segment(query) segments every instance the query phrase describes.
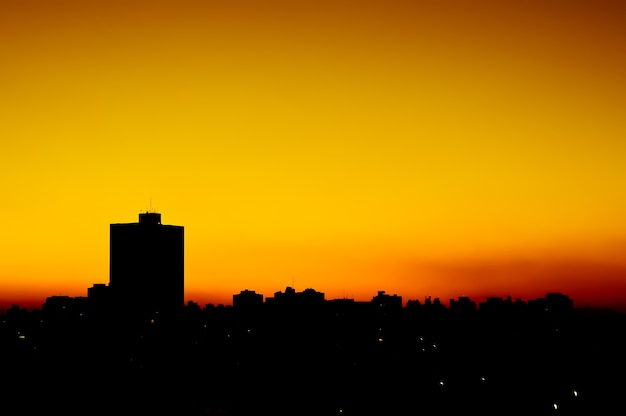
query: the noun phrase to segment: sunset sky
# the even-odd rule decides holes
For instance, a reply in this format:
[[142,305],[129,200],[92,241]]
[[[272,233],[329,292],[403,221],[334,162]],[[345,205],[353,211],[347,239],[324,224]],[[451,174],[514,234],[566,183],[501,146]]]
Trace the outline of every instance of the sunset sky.
[[49,295],[85,296],[90,285],[109,282],[109,224],[137,221],[140,211],[160,211],[163,223],[185,226],[185,298],[201,304],[231,304],[233,294],[248,288],[269,297],[288,286],[325,292],[325,297],[370,300],[380,290],[410,299],[470,297],[477,302],[489,296],[535,299],[555,290],[571,296],[575,306],[606,306],[626,310],[626,2],[616,0],[520,1],[408,0],[222,1],[156,0],[56,1],[0,0],[0,306],[40,307]]

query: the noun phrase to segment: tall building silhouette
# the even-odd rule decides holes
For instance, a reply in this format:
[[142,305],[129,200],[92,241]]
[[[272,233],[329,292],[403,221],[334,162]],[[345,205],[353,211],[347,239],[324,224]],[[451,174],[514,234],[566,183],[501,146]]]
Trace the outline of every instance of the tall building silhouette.
[[110,278],[109,285],[115,302],[113,306],[117,311],[130,316],[142,318],[168,318],[180,312],[184,306],[184,226],[167,225],[161,224],[161,214],[154,212],[139,213],[139,221],[135,223],[118,223],[110,224]]

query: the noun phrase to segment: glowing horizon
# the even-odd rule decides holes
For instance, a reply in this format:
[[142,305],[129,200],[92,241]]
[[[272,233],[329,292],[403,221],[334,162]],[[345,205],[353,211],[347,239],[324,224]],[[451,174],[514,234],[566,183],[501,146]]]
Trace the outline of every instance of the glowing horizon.
[[93,283],[108,283],[109,223],[137,221],[137,213],[151,207],[163,214],[163,223],[185,226],[187,301],[230,305],[233,295],[247,288],[268,297],[292,284],[297,291],[312,288],[331,298],[371,299],[380,290],[409,299],[469,297],[477,301],[487,296],[533,299],[551,292],[562,292],[581,305],[626,309],[626,194],[622,191],[626,173],[626,82],[626,7],[621,1],[533,1],[505,3],[490,1],[321,1],[308,4],[271,0],[262,4],[252,1],[93,1],[24,1],[0,6],[0,170],[2,234],[0,249],[0,305],[33,306],[53,295],[84,296]]

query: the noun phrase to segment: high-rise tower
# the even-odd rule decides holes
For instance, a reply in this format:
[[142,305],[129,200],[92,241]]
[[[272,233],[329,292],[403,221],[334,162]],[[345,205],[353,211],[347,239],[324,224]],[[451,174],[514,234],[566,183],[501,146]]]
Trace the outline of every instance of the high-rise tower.
[[173,316],[184,308],[184,226],[165,225],[161,224],[161,214],[153,212],[139,213],[139,221],[135,223],[118,223],[110,224],[110,278],[109,285],[115,302],[113,307],[122,313],[136,317],[165,318]]

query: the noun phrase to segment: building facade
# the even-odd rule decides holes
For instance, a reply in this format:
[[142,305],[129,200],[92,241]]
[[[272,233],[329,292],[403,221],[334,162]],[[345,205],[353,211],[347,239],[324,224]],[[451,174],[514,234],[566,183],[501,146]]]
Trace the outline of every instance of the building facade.
[[171,316],[180,312],[184,307],[184,226],[167,225],[161,224],[161,214],[153,212],[139,213],[138,223],[118,223],[110,224],[110,279],[109,284],[114,302],[114,308],[120,312],[134,316],[155,318]]

